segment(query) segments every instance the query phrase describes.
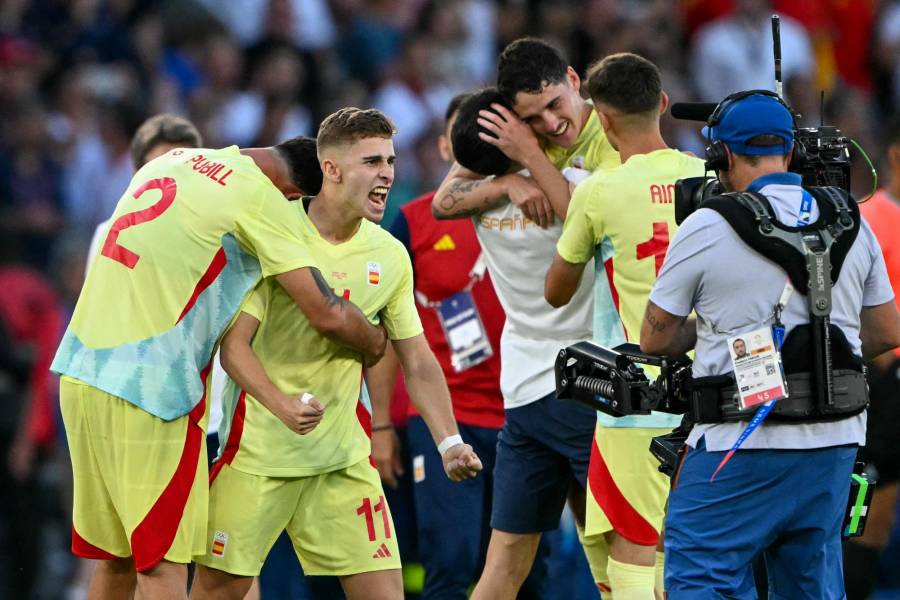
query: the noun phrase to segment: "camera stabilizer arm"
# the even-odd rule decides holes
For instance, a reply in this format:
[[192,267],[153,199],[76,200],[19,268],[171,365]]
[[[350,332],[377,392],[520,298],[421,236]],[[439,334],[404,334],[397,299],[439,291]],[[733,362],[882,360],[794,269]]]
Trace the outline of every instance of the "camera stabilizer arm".
[[[686,357],[673,358],[653,356],[642,353],[636,344],[624,344],[612,349],[596,345],[590,342],[580,342],[559,351],[556,361],[555,369],[557,397],[582,402],[601,412],[616,417],[649,414],[651,410],[676,413],[683,413],[686,409],[684,389],[685,382],[690,379],[690,360]],[[660,368],[660,374],[656,381],[650,381],[638,364]]]

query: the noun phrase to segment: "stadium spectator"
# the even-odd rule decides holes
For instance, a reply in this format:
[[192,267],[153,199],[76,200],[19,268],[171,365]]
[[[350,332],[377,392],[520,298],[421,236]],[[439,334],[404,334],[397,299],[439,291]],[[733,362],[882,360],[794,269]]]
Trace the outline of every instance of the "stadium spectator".
[[[260,283],[223,339],[222,362],[231,379],[226,389],[227,442],[211,473],[210,510],[206,552],[197,558],[198,568],[191,595],[196,599],[242,598],[280,532],[286,528],[307,574],[338,576],[349,600],[402,599],[399,550],[378,473],[370,461],[371,416],[360,395],[363,359],[317,333],[305,319],[298,319],[292,300],[273,278]],[[414,305],[411,264],[400,243],[379,227],[392,181],[395,157],[392,142],[394,125],[379,111],[346,108],[328,117],[320,127],[317,139],[306,142],[319,156],[323,183],[319,195],[303,198],[292,206],[310,252],[324,269],[327,285],[353,301],[372,319],[382,319],[409,385],[410,396],[424,416],[441,461],[441,471],[454,482],[474,477],[483,467],[471,446],[464,443],[454,421],[449,393],[438,363],[428,348]]]
[[[595,320],[593,341],[608,348],[627,342],[638,343],[643,309],[670,240],[677,227],[671,191],[677,179],[703,176],[703,161],[669,148],[660,134],[659,121],[668,104],[657,66],[636,54],[620,53],[607,56],[589,69],[585,83],[608,140],[619,151],[622,167],[594,173],[574,190],[557,251],[546,277],[545,297],[553,307],[567,304],[577,289],[585,267],[598,253],[605,260],[623,329],[612,329],[607,322]],[[667,434],[681,422],[681,416],[662,413],[617,418],[599,412],[589,471],[585,532],[587,536],[604,535],[609,545],[608,576],[613,597],[651,598],[664,595],[662,554],[655,552],[661,536],[669,485],[668,479],[658,471],[658,462],[647,450],[653,437]]]

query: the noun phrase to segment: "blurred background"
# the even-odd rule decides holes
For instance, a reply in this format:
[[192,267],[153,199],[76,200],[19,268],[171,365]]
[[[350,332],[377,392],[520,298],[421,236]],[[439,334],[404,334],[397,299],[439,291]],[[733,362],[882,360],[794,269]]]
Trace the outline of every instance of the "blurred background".
[[[435,147],[447,102],[454,94],[494,82],[497,54],[509,42],[528,33],[557,44],[578,72],[610,52],[635,51],[656,62],[662,70],[664,87],[673,101],[717,101],[733,90],[773,86],[769,14],[781,14],[785,81],[789,101],[803,114],[803,124],[833,123],[861,144],[877,164],[882,154],[879,128],[900,106],[900,0],[162,0],[3,0],[0,4],[0,461],[0,598],[77,598],[79,572],[68,552],[69,470],[56,402],[56,384],[47,369],[81,285],[88,240],[96,224],[108,218],[132,175],[129,144],[133,131],[148,116],[166,110],[189,118],[199,127],[207,146],[268,146],[293,135],[314,135],[322,117],[346,105],[380,108],[396,121],[397,181],[391,193],[386,226],[402,203],[438,185],[447,170]],[[664,118],[664,133],[670,145],[703,154],[698,125]],[[859,198],[874,184],[863,160],[854,156],[853,189]]]

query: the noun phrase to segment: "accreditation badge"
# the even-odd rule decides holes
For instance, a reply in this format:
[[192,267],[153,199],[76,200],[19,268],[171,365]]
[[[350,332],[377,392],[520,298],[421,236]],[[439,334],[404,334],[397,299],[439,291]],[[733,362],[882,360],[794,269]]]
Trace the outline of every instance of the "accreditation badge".
[[493,352],[471,292],[464,290],[453,295],[443,300],[435,307],[450,350],[451,364],[455,372],[461,372],[483,362],[492,356]]
[[778,400],[789,396],[784,377],[780,353],[775,345],[770,327],[763,327],[759,329],[728,338],[729,352],[739,393],[739,405],[742,411],[767,402]]

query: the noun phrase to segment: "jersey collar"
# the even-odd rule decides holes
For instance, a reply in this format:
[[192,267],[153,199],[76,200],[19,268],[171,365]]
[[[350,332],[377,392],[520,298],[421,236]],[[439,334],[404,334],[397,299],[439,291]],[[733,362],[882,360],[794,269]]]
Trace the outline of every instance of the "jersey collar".
[[800,186],[802,182],[802,178],[799,174],[787,172],[779,172],[764,175],[756,179],[748,186],[747,191],[754,192],[758,192],[766,186],[774,184],[781,185],[787,185]]

